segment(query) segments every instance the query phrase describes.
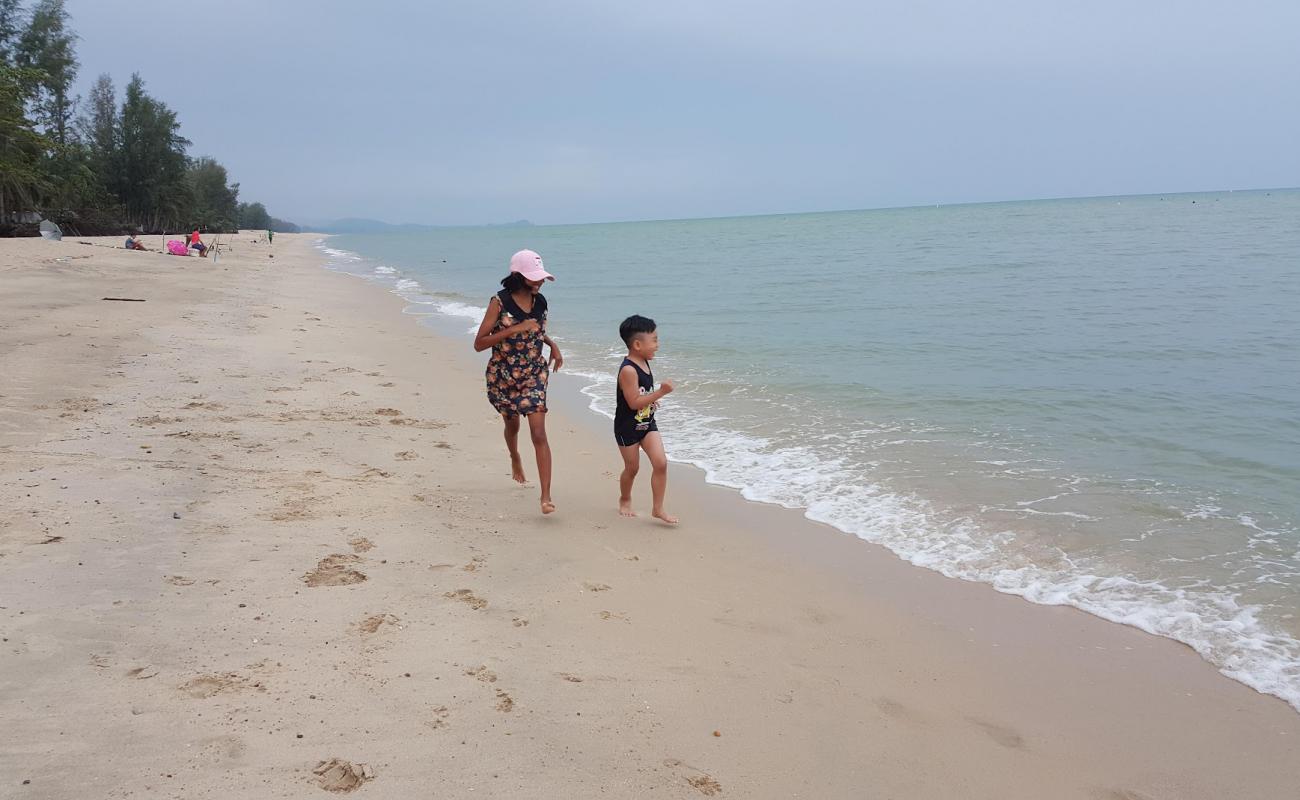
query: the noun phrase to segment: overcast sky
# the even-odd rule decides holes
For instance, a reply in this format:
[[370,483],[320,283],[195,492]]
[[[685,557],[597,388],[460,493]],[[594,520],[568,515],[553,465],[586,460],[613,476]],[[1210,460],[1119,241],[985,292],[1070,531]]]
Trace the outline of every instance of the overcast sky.
[[909,2],[664,0],[651,3],[358,0],[67,0],[79,42],[81,92],[105,71],[121,86],[138,70],[152,93],[177,110],[194,155],[212,155],[228,166],[244,200],[262,200],[276,216],[310,222],[352,215],[439,225],[526,220],[545,223],[712,216],[1013,199],[1300,185],[1300,1],[913,0]]

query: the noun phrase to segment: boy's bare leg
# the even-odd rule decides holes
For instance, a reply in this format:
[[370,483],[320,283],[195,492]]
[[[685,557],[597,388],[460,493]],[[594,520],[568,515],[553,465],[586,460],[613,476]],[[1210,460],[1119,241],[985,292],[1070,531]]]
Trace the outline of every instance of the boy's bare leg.
[[637,516],[632,507],[632,489],[635,478],[639,470],[640,452],[639,444],[625,447],[620,446],[619,450],[623,460],[624,467],[619,480],[620,487],[619,508],[620,515],[627,517],[633,517]]
[[663,506],[666,491],[667,479],[667,458],[663,447],[661,435],[658,431],[650,431],[642,441],[641,445],[649,458],[652,468],[651,484],[653,500],[652,515],[668,524],[677,524],[679,519],[666,513]]
[[540,502],[542,514],[549,514],[555,511],[555,506],[551,498],[551,475],[552,457],[545,428],[546,412],[534,412],[528,416],[529,427],[536,458],[541,488]]
[[512,479],[521,484],[527,482],[520,454],[518,448],[518,436],[520,428],[520,418],[516,416],[503,416],[504,426],[504,436],[511,461]]

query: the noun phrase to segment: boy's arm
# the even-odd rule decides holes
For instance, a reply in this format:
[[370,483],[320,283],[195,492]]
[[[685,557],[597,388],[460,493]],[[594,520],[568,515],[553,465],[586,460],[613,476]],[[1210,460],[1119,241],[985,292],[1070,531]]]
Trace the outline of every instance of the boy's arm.
[[632,366],[624,366],[620,371],[618,377],[619,387],[627,403],[632,410],[639,411],[653,404],[673,390],[673,381],[666,380],[661,384],[660,388],[648,394],[640,394],[636,371]]

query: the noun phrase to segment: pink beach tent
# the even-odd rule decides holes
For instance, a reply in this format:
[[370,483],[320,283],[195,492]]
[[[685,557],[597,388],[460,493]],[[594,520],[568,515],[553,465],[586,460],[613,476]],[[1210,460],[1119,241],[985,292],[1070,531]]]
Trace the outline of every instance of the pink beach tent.
[[188,256],[188,251],[184,243],[179,240],[168,240],[166,244],[166,249],[169,254],[181,256]]

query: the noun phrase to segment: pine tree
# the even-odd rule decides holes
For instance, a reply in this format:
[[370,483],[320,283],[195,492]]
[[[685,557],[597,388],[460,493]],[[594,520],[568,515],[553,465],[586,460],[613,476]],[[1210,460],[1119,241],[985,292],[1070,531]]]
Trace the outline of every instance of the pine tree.
[[15,51],[20,34],[25,28],[24,11],[19,0],[0,0],[0,66],[15,66]]
[[76,102],[70,92],[79,67],[75,54],[76,35],[69,26],[69,16],[64,6],[64,0],[40,0],[31,12],[30,19],[17,44],[17,62],[19,66],[34,70],[41,75],[36,84],[32,103],[36,121],[57,145],[67,145]]
[[52,187],[42,168],[42,164],[51,143],[34,128],[24,113],[25,85],[31,76],[0,64],[0,223],[8,222],[10,213],[30,210],[38,205]]
[[121,117],[120,168],[109,188],[135,220],[147,230],[177,229],[186,225],[193,206],[193,197],[187,177],[188,160],[185,152],[190,142],[180,135],[175,112],[145,92],[143,79],[136,73],[126,88]]
[[190,167],[189,178],[194,200],[194,224],[215,231],[232,231],[238,228],[238,184],[228,185],[228,174],[226,168],[210,157],[196,159]]

